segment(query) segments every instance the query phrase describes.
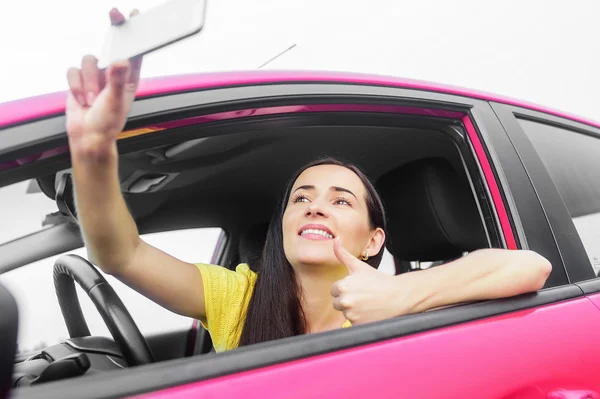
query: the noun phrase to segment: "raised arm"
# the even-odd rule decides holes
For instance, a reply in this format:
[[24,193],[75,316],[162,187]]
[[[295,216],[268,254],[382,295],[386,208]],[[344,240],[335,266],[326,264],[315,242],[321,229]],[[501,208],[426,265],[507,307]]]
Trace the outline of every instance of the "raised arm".
[[[113,64],[105,72],[98,69],[96,59],[92,56],[85,56],[82,61],[81,68],[71,68],[68,72],[69,93],[66,110],[67,127],[75,187],[75,194],[80,224],[90,260],[105,272],[113,275],[139,292],[165,307],[177,313],[197,318],[205,316],[204,294],[201,275],[194,265],[179,260],[144,242],[139,236],[136,224],[129,211],[120,190],[118,171],[117,137],[123,128],[135,97],[141,69],[141,59],[133,62],[124,61]],[[118,11],[112,10],[111,23],[120,23],[125,19]]]

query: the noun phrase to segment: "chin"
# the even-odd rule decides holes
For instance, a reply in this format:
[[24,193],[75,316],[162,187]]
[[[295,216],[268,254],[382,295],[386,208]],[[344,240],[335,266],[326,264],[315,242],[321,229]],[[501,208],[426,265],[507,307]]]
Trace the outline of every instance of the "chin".
[[292,246],[288,247],[286,253],[292,255],[287,258],[293,266],[299,265],[320,266],[337,265],[339,262],[333,252],[332,243],[325,241],[316,243],[306,240],[308,242],[297,242]]
[[333,258],[322,254],[318,254],[303,254],[302,256],[298,256],[295,263],[304,265],[321,266],[334,266],[340,263],[337,258]]

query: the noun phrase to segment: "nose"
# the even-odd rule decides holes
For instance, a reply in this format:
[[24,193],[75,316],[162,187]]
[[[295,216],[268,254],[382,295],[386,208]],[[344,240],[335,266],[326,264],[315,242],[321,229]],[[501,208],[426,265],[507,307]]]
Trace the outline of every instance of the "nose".
[[313,201],[308,204],[305,215],[308,217],[324,217],[324,218],[328,217],[328,214],[325,207],[319,202],[321,201]]

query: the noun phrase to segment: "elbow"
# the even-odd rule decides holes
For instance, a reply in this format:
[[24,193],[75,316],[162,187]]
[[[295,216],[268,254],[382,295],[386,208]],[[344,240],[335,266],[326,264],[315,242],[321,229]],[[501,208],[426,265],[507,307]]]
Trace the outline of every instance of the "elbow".
[[536,290],[542,289],[544,286],[551,273],[552,269],[552,265],[551,264],[547,259],[540,256],[541,259],[537,266],[538,274],[538,281],[539,279],[538,287]]
[[530,292],[537,291],[543,288],[552,271],[552,266],[550,262],[544,257],[532,251],[525,251],[527,252],[526,256],[528,257],[526,264],[528,270],[532,273],[529,286],[528,286],[526,291]]
[[136,257],[136,253],[140,245],[141,239],[129,246],[123,246],[119,248],[112,248],[109,246],[105,246],[99,245],[95,247],[88,246],[87,249],[88,260],[97,267],[104,273],[118,278],[128,266],[133,262]]
[[116,275],[118,271],[118,263],[114,262],[109,259],[108,261],[102,256],[97,256],[88,248],[87,252],[88,260],[91,263],[101,270],[104,273],[110,275]]

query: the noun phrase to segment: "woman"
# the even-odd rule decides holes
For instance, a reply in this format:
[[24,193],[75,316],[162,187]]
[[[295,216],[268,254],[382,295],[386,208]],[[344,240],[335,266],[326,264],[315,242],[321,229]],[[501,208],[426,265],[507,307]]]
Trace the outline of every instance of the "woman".
[[[541,289],[552,268],[547,260],[532,251],[479,250],[449,264],[416,273],[389,276],[375,270],[382,256],[385,239],[385,217],[382,204],[373,186],[358,168],[333,160],[319,161],[304,168],[292,180],[281,208],[271,223],[262,256],[257,265],[257,273],[244,264],[238,266],[235,272],[216,266],[183,262],[145,243],[140,237],[120,191],[118,174],[116,138],[122,130],[135,95],[140,73],[141,61],[115,63],[102,75],[93,56],[85,56],[80,69],[72,68],[68,73],[70,92],[67,102],[67,126],[79,217],[89,258],[105,272],[113,275],[156,302],[177,313],[200,319],[210,332],[217,351],[299,334],[324,331],[428,310],[458,303],[511,296]],[[114,9],[111,14],[112,23],[121,23],[125,18]]]

